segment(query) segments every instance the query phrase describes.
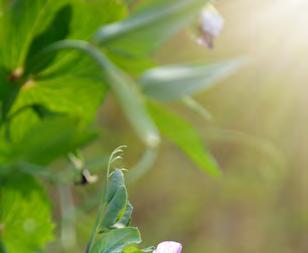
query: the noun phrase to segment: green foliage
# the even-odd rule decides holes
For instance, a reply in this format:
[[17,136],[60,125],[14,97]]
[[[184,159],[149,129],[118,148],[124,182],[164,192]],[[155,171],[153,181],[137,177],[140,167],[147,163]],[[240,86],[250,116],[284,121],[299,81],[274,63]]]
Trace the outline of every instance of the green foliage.
[[141,242],[140,235],[138,229],[132,227],[128,227],[126,228],[121,228],[107,232],[97,237],[97,241],[94,245],[92,250],[89,252],[94,253],[118,253],[122,252],[125,248],[126,247],[132,244],[140,243]]
[[158,48],[161,44],[167,40],[182,28],[190,24],[207,1],[201,0],[193,0],[189,1],[185,0],[160,0],[158,1],[148,1],[143,7],[121,22],[102,27],[96,34],[94,38],[95,43],[106,47],[116,53],[138,56],[141,56],[149,53]]
[[241,60],[231,60],[215,64],[193,65],[180,65],[159,67],[151,69],[142,75],[140,82],[143,88],[145,94],[161,101],[170,101],[182,98],[186,96],[192,95],[198,92],[205,90],[214,85],[219,81],[233,73],[238,69],[242,62]]
[[119,253],[131,244],[138,244],[141,242],[141,238],[138,229],[133,227],[128,227],[131,217],[133,207],[129,202],[126,188],[124,180],[124,176],[122,170],[117,169],[107,176],[107,183],[105,193],[101,207],[98,213],[97,219],[91,239],[88,248],[88,253]]
[[14,143],[11,148],[12,150],[11,159],[25,161],[36,164],[42,165],[46,165],[55,160],[55,159],[75,150],[92,140],[96,136],[92,133],[87,133],[80,127],[78,127],[78,123],[76,120],[64,117],[52,117],[37,124],[27,132],[25,134],[20,141]]
[[4,247],[8,252],[17,253],[17,252],[32,253],[37,251],[43,248],[47,242],[53,238],[53,228],[54,226],[51,220],[51,214],[50,205],[47,197],[39,184],[30,176],[23,174],[11,175],[0,178],[0,222],[1,226],[0,241],[4,241]]
[[[215,65],[158,67],[151,69],[155,64],[149,55],[175,34],[195,21],[200,10],[207,1],[201,0],[168,0],[144,1],[127,19],[127,6],[122,1],[114,0],[22,0],[0,1],[0,168],[1,172],[0,183],[1,204],[0,209],[0,249],[5,248],[9,253],[22,252],[35,252],[41,249],[52,237],[51,211],[43,191],[33,178],[24,174],[26,170],[25,164],[32,168],[31,173],[36,176],[56,161],[79,149],[97,138],[91,127],[99,108],[107,95],[112,92],[134,130],[147,148],[156,153],[160,139],[160,132],[179,147],[197,166],[213,175],[220,174],[214,159],[205,148],[199,136],[192,126],[180,117],[168,111],[161,105],[154,103],[146,103],[148,97],[166,101],[183,98],[206,88],[233,72],[238,64],[236,60]],[[88,246],[87,253],[151,252],[151,248],[140,250],[135,246],[141,242],[138,229],[130,226],[133,207],[129,200],[122,170],[117,169],[107,175],[106,190]],[[85,171],[82,164],[76,170]]]
[[190,124],[174,113],[166,110],[165,108],[158,104],[153,102],[149,102],[149,110],[153,119],[159,128],[162,134],[166,136],[169,140],[176,144],[185,154],[201,168],[206,171],[212,175],[216,176],[220,175],[220,171],[214,159],[205,148],[198,134],[195,130]]

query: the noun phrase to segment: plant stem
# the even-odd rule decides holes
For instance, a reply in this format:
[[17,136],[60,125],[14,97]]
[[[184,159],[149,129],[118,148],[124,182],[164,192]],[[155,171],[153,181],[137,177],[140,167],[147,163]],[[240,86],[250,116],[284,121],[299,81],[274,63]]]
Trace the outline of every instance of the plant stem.
[[71,191],[70,186],[62,184],[58,184],[58,189],[60,200],[60,204],[62,220],[61,221],[61,241],[63,249],[67,252],[71,252],[74,248],[76,244],[76,239],[75,218],[75,208]]
[[160,139],[159,133],[156,127],[146,110],[141,92],[137,84],[125,73],[110,61],[99,48],[89,42],[78,40],[63,40],[55,43],[42,50],[37,56],[35,60],[39,61],[40,58],[44,57],[48,54],[58,50],[72,49],[79,50],[88,55],[98,64],[108,84],[111,88],[122,108],[128,120],[134,128],[141,139],[147,146],[152,147],[158,146]]

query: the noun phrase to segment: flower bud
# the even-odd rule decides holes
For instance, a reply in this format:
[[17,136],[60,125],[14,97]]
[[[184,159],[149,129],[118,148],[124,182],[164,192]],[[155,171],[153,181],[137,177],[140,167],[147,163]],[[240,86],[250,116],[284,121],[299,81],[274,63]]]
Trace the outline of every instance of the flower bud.
[[214,44],[214,39],[219,36],[223,28],[224,24],[224,20],[217,10],[213,7],[211,6],[203,9],[200,15],[199,22],[199,36],[197,40],[198,44],[205,45],[210,48],[213,48]]
[[182,245],[180,243],[172,241],[164,241],[166,242],[161,242],[153,252],[154,253],[181,253],[182,249]]

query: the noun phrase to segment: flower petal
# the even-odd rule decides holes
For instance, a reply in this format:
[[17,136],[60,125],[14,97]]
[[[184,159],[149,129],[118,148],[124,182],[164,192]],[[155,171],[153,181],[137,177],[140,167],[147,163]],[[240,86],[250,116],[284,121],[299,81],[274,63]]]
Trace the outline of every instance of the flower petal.
[[180,243],[172,241],[164,241],[166,242],[161,242],[157,247],[155,251],[152,253],[181,253],[182,249],[182,245]]

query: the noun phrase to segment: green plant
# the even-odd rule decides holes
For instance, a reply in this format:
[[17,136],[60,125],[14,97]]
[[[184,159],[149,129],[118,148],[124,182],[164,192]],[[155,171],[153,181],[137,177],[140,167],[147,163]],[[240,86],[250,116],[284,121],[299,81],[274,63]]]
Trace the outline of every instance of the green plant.
[[[181,65],[156,67],[151,57],[152,53],[177,32],[195,22],[200,11],[208,1],[201,0],[167,0],[147,1],[139,6],[127,17],[127,6],[124,2],[115,0],[59,0],[55,1],[41,0],[1,0],[0,5],[0,145],[0,236],[1,245],[0,252],[37,252],[53,237],[53,228],[50,205],[42,187],[35,178],[42,177],[56,184],[64,181],[68,184],[73,184],[76,171],[82,170],[83,183],[87,183],[86,170],[78,163],[77,151],[98,137],[91,124],[95,120],[96,112],[109,92],[113,93],[131,125],[146,147],[145,155],[139,165],[127,175],[131,181],[143,175],[155,157],[160,141],[160,133],[180,147],[200,168],[217,177],[220,173],[215,161],[205,148],[198,134],[191,125],[179,116],[165,108],[161,101],[181,100],[199,111],[203,110],[190,96],[195,93],[205,89],[231,73],[239,66],[240,61],[234,60],[217,64]],[[141,241],[137,228],[128,227],[132,208],[127,199],[127,192],[122,171],[117,169],[113,172],[107,172],[106,192],[88,248],[86,252],[141,252],[134,248],[124,249]],[[66,174],[56,173],[48,168],[54,162],[69,155],[75,159],[75,172]],[[33,210],[39,207],[40,212],[34,214]]]

